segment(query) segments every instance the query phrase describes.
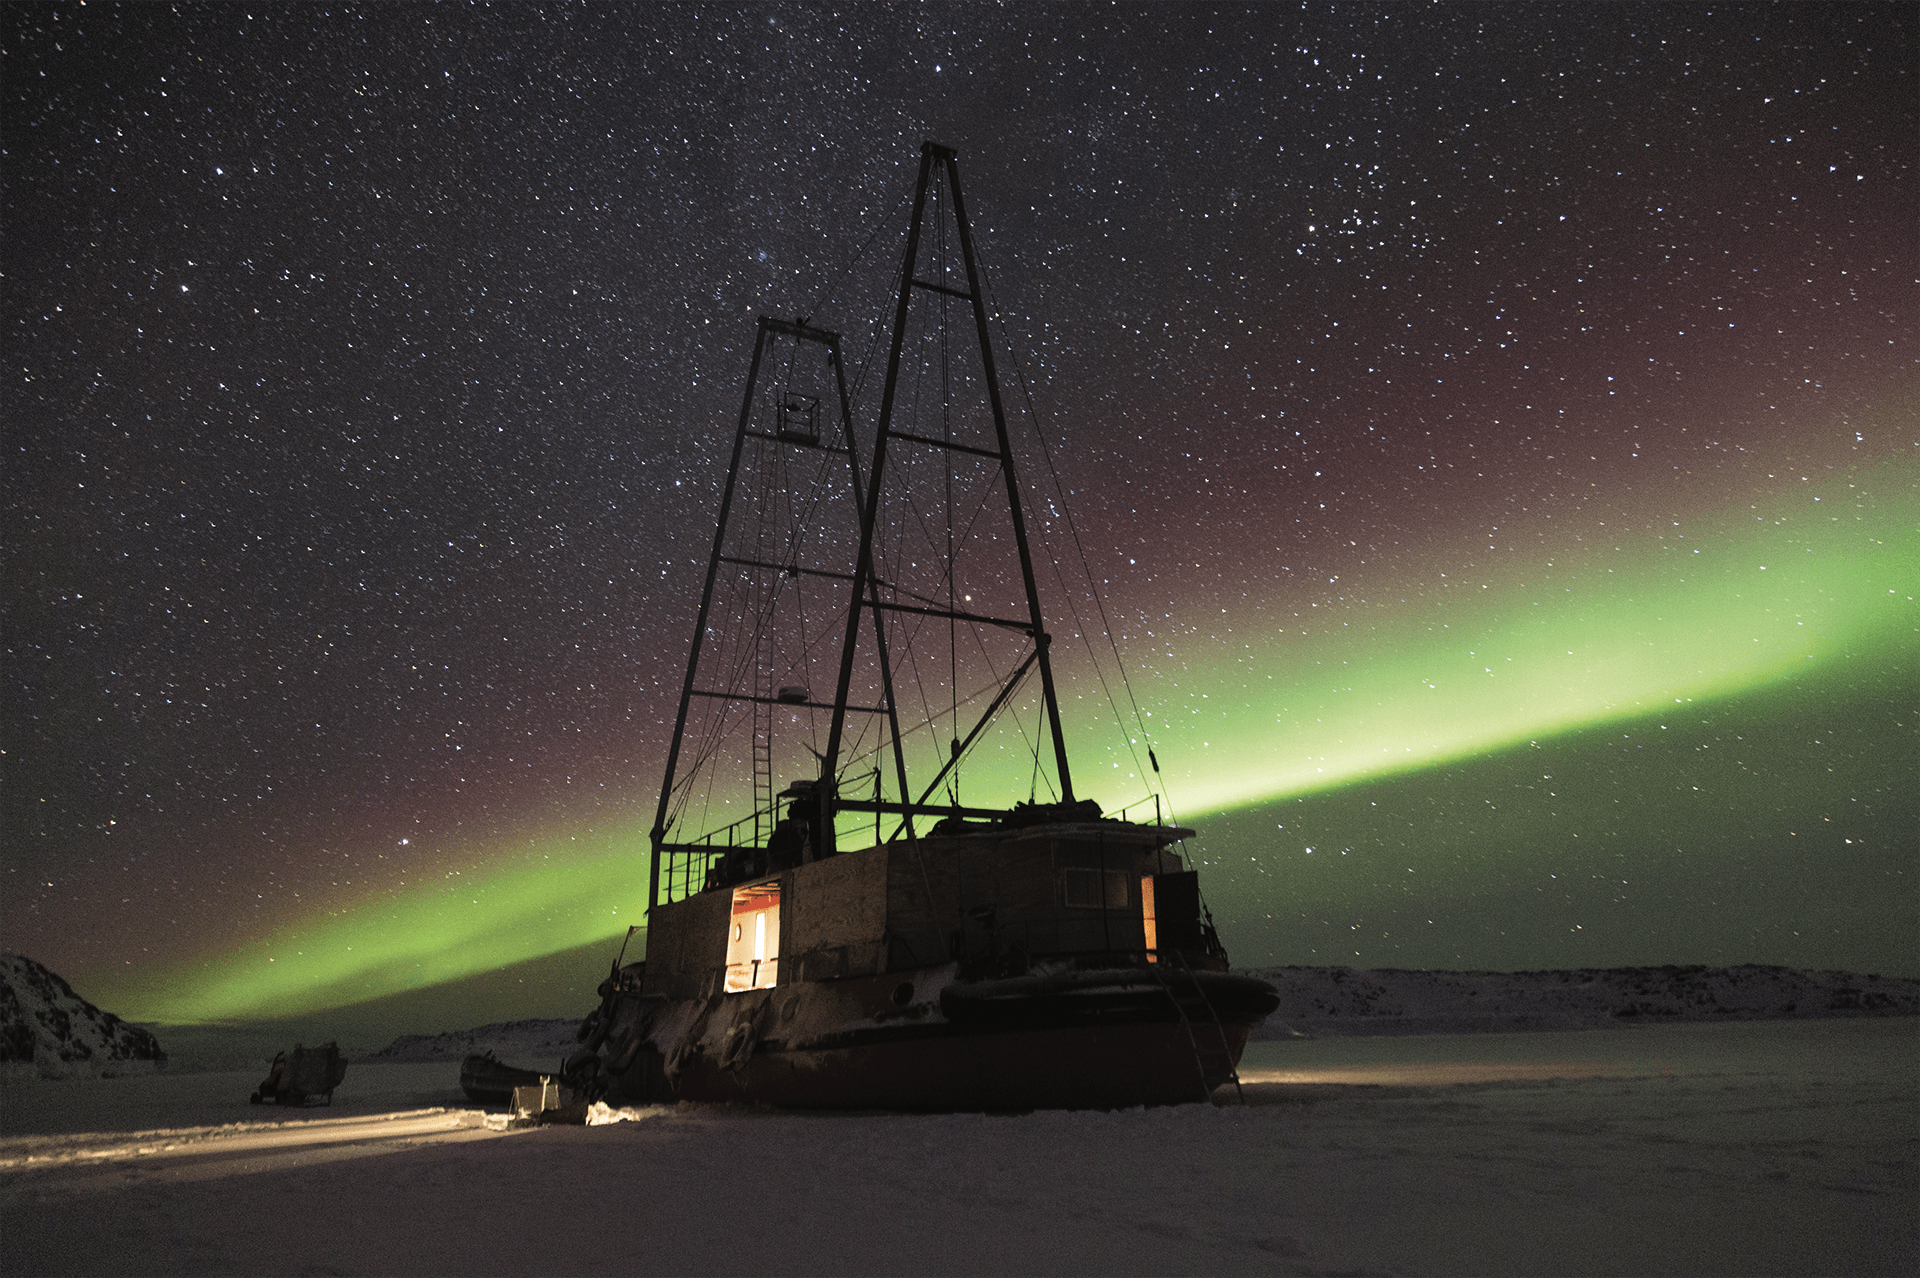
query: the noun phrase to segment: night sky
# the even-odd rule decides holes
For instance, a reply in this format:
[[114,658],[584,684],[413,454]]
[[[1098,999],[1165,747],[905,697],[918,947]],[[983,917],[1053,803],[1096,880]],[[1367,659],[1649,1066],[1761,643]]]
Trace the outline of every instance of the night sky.
[[[811,315],[866,357],[924,138],[955,147],[1006,340],[1025,375],[1176,817],[1199,828],[1204,888],[1236,962],[1480,968],[1749,961],[1915,974],[1920,748],[1920,385],[1915,296],[1916,11],[1912,5],[1436,5],[77,6],[8,4],[4,22],[5,734],[0,938],[126,1017],[175,1021],[252,1016],[496,976],[496,1015],[581,1012],[592,996],[510,965],[579,952],[593,981],[644,902],[648,829],[757,315]],[[1078,789],[1113,809],[1148,793],[1091,671],[1062,651]],[[1041,586],[1054,616],[1098,614],[1048,569]],[[1048,556],[1064,556],[1064,522],[1041,506]]]

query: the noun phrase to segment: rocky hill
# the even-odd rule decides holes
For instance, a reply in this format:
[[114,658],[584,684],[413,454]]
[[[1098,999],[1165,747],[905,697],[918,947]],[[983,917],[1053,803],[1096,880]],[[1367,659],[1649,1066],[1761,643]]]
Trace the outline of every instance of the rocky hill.
[[1920,1014],[1920,979],[1745,965],[1732,967],[1671,966],[1506,973],[1300,967],[1254,969],[1251,973],[1274,984],[1281,993],[1281,1006],[1254,1032],[1255,1039],[1591,1028],[1644,1021],[1717,1021],[1846,1016]]
[[42,1076],[59,1077],[80,1073],[108,1075],[150,1068],[167,1058],[153,1034],[98,1008],[76,994],[64,979],[28,957],[0,953],[0,1061],[16,1066],[32,1065]]
[[581,1023],[580,1018],[549,1020],[527,1020],[492,1024],[467,1030],[442,1032],[437,1034],[401,1036],[368,1059],[381,1062],[419,1062],[460,1061],[470,1054],[492,1052],[502,1061],[529,1068],[552,1067],[578,1048],[576,1033]]

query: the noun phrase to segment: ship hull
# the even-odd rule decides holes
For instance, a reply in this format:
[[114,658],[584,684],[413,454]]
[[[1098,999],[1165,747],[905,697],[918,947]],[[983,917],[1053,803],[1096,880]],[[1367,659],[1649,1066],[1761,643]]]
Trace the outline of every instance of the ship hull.
[[[812,982],[702,1000],[631,1000],[615,1012],[613,1041],[629,1035],[628,1048],[609,1058],[626,1068],[604,1073],[609,1102],[632,1104],[681,1100],[756,1103],[799,1109],[874,1109],[924,1111],[1015,1111],[1042,1108],[1119,1108],[1204,1101],[1231,1078],[1252,1029],[1277,1002],[1270,985],[1228,973],[1076,972],[977,982],[961,981],[950,968],[856,980]],[[905,987],[916,993],[902,1005],[896,995]]]
[[1249,1027],[1228,1029],[1225,1047],[1197,1054],[1179,1025],[1142,1024],[990,1030],[962,1028],[832,1048],[789,1049],[774,1045],[737,1071],[704,1061],[683,1073],[673,1092],[678,1099],[767,1103],[784,1108],[871,1109],[918,1111],[1019,1111],[1031,1109],[1110,1109],[1204,1101],[1226,1080],[1246,1043]]

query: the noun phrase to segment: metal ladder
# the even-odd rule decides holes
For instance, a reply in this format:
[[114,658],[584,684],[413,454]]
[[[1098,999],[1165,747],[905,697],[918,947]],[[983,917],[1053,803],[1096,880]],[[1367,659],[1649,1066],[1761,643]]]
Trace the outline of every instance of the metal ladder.
[[[774,709],[773,705],[756,702],[752,708],[753,720],[751,743],[752,765],[753,845],[762,848],[770,836],[778,815],[773,812],[773,791],[772,744]],[[767,675],[766,695],[770,700],[774,694],[772,684],[776,677],[771,668],[771,640],[766,627],[759,640],[756,665]],[[769,828],[761,829],[764,813]]]
[[[1160,952],[1163,959],[1170,952],[1193,987],[1194,997],[1206,1011],[1216,1030],[1223,1058],[1228,1062],[1228,1076],[1235,1086],[1238,1103],[1244,1107],[1247,1103],[1223,1025],[1215,1009],[1181,953],[1177,950]],[[1159,963],[1150,963],[1149,967],[1167,994],[1179,1017],[1193,1054],[1203,1090],[1203,1100],[1211,1102],[1211,1089],[1207,1088],[1204,1062],[1194,1029],[1188,1005],[1194,999],[1182,1000],[1175,991]]]

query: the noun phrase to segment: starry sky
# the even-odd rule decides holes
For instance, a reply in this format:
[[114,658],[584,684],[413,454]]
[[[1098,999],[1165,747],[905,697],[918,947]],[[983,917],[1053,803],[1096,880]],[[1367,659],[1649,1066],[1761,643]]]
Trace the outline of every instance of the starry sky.
[[869,361],[923,139],[955,147],[1005,341],[1027,381],[1079,548],[1054,505],[1038,506],[1047,604],[1078,645],[1100,612],[1073,574],[1091,571],[1138,715],[1116,726],[1085,646],[1062,645],[1061,675],[1079,791],[1113,809],[1150,793],[1137,750],[1150,743],[1236,962],[1475,968],[1747,961],[1913,973],[1920,710],[1920,385],[1915,298],[1916,10],[1904,5],[787,5],[5,6],[4,27],[5,661],[1,938],[125,1016],[187,1023],[462,989],[478,1019],[574,1012],[645,900],[645,845],[757,315],[811,315]]

